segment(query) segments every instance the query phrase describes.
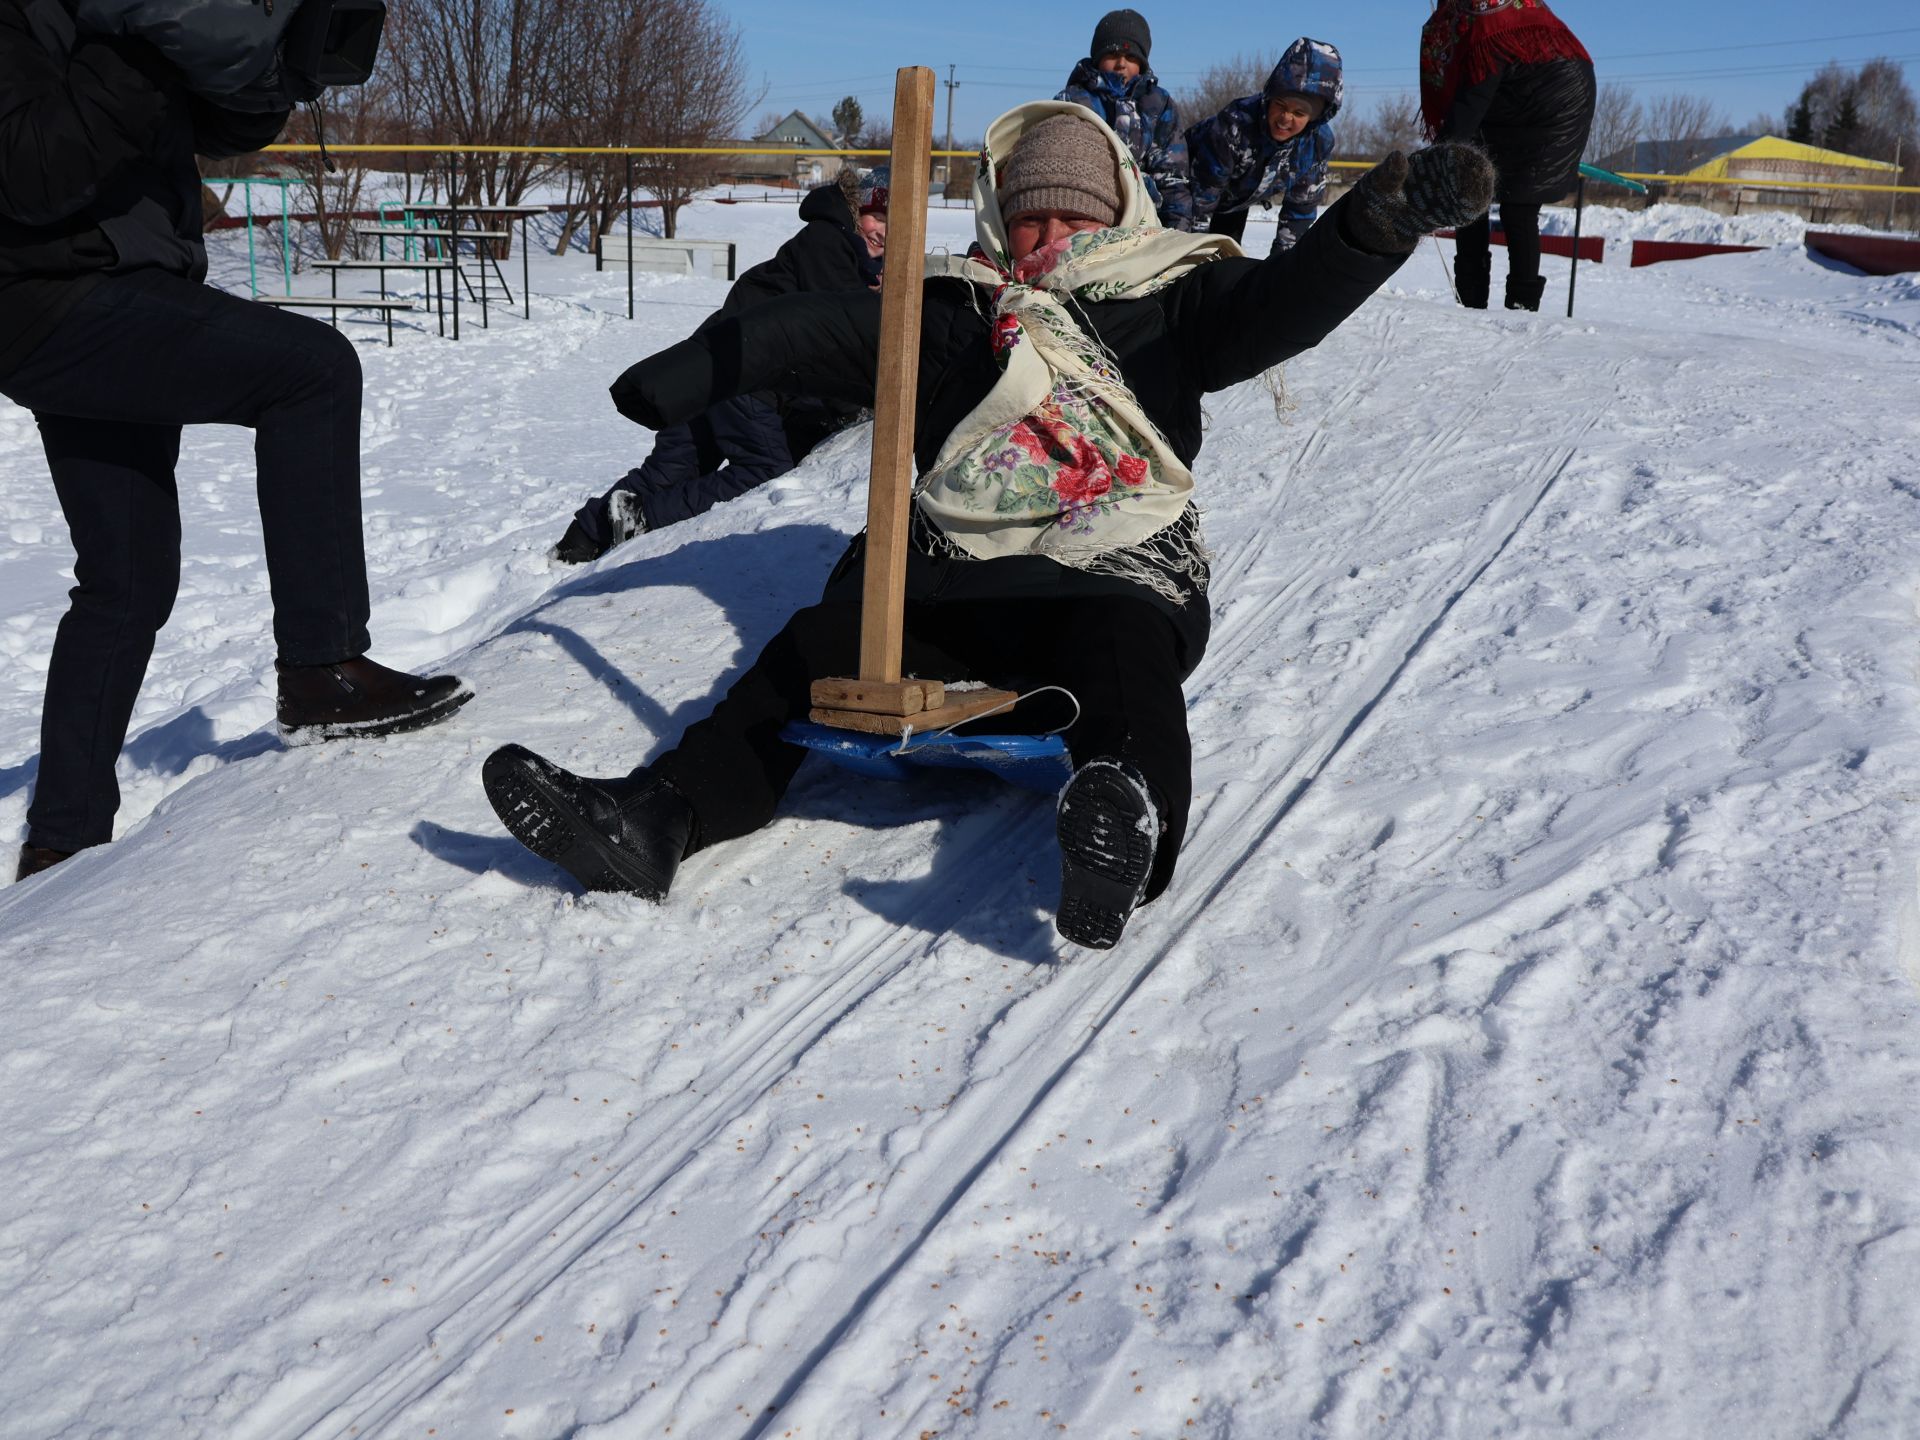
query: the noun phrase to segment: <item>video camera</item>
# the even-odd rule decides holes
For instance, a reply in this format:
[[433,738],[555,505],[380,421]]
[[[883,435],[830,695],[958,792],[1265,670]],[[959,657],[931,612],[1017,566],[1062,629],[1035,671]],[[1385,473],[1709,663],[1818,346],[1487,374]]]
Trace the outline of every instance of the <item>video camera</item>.
[[325,87],[363,84],[370,78],[384,28],[386,0],[79,0],[76,18],[81,29],[92,33],[138,37],[150,43],[185,76],[189,89],[237,108],[269,110],[317,97]]

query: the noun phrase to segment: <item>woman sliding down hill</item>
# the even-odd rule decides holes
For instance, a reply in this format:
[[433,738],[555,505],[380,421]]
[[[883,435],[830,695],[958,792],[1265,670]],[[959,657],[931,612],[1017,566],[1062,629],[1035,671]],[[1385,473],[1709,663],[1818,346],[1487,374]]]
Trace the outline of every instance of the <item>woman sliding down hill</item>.
[[[916,432],[919,475],[907,575],[904,662],[908,672],[1071,691],[1080,709],[1064,736],[1076,768],[1057,805],[1063,889],[1056,927],[1069,941],[1102,948],[1116,944],[1132,910],[1170,883],[1192,796],[1183,680],[1201,660],[1208,634],[1207,563],[1188,469],[1201,445],[1201,396],[1247,380],[1319,342],[1386,280],[1424,234],[1484,211],[1494,182],[1489,162],[1471,147],[1445,145],[1378,165],[1291,249],[1255,263],[1226,238],[1161,230],[1134,160],[1112,131],[1081,107],[1051,100],[1018,106],[990,127],[976,185],[979,243],[925,281]],[[820,603],[797,612],[716,707],[652,764],[616,780],[579,778],[517,745],[494,752],[482,771],[490,801],[515,837],[589,887],[663,899],[684,856],[767,825],[806,752],[778,738],[785,722],[806,716],[814,677],[856,673],[864,545],[857,537],[832,574]],[[674,424],[732,394],[769,389],[869,404],[875,392],[880,309],[877,295],[788,296],[734,317],[632,367],[613,388],[621,412],[653,428]]]

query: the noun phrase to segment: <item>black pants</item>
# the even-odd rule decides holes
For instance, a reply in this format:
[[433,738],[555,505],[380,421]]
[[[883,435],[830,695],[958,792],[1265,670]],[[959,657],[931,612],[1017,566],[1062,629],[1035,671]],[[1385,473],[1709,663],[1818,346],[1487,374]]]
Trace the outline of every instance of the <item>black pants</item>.
[[40,766],[28,820],[28,843],[72,851],[109,841],[119,796],[113,770],[157,633],[170,613],[178,585],[180,525],[174,472],[183,424],[222,423],[254,427],[258,494],[279,658],[290,664],[328,663],[366,652],[369,604],[361,531],[359,484],[360,369],[352,344],[323,323],[258,305],[160,271],[139,271],[100,283],[0,385],[0,392],[35,413],[54,484],[76,548],[76,584],[53,646],[43,712]]
[[[1539,204],[1503,203],[1499,206],[1508,254],[1509,281],[1538,279],[1540,273],[1541,247],[1539,221],[1541,208]],[[1463,271],[1470,267],[1483,276],[1490,271],[1491,229],[1490,215],[1483,216],[1456,231],[1456,256]]]
[[792,470],[796,463],[776,409],[748,394],[716,404],[690,422],[661,430],[647,459],[614,486],[637,494],[648,531],[688,520]]
[[[1042,560],[942,561],[911,554],[903,657],[905,673],[947,680],[975,679],[1023,690],[1054,684],[1071,691],[1081,709],[1063,736],[1076,766],[1101,755],[1128,759],[1146,776],[1163,808],[1164,831],[1145,896],[1155,898],[1170,882],[1191,806],[1191,750],[1181,683],[1204,649],[1204,613],[1180,628],[1146,594]],[[821,603],[795,613],[707,718],[694,724],[655,766],[688,798],[697,816],[697,848],[747,834],[768,824],[807,752],[777,738],[787,721],[806,718],[814,678],[858,673],[860,567],[843,565]],[[979,723],[981,728],[1006,733],[1045,731],[1069,722],[1074,707],[1055,693]],[[994,596],[995,567],[1013,582],[1006,589],[1027,592],[1029,578],[1046,571],[1046,592]],[[954,569],[962,572],[959,585],[944,583]],[[1203,595],[1187,602],[1204,610]]]

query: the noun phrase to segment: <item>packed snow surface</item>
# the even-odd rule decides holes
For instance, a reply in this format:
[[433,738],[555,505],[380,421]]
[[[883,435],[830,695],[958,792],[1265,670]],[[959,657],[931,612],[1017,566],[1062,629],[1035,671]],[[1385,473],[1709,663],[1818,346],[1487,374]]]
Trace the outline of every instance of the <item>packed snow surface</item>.
[[[782,482],[574,571],[544,558],[575,506],[646,453],[604,392],[624,364],[687,333],[725,294],[719,281],[641,278],[630,323],[623,274],[536,257],[531,312],[464,310],[458,345],[411,319],[390,351],[371,320],[348,320],[367,371],[365,510],[378,658],[458,668],[479,694],[452,724],[392,740],[285,749],[271,731],[269,614],[245,432],[191,430],[180,466],[186,571],[123,757],[120,838],[0,897],[6,1004],[0,1156],[0,1432],[25,1437],[647,1437],[1910,1436],[1920,1407],[1920,1036],[1916,1036],[1920,297],[1914,277],[1864,279],[1786,249],[1639,270],[1589,266],[1568,322],[1559,260],[1542,316],[1457,309],[1435,244],[1283,380],[1215,395],[1197,476],[1215,552],[1212,650],[1189,684],[1198,804],[1176,885],[1106,954],[1057,943],[1050,805],[987,779],[943,774],[891,788],[812,761],[772,827],[689,860],[666,906],[587,894],[504,835],[480,791],[481,758],[514,740],[586,773],[621,772],[665,747],[820,582],[862,513],[866,430],[840,436]],[[0,408],[0,832],[18,834],[35,769],[39,692],[72,558],[29,415]],[[686,226],[763,259],[794,225],[791,206],[698,204]],[[963,244],[966,212],[934,211],[935,243]],[[244,286],[244,253],[227,244],[217,278]]]

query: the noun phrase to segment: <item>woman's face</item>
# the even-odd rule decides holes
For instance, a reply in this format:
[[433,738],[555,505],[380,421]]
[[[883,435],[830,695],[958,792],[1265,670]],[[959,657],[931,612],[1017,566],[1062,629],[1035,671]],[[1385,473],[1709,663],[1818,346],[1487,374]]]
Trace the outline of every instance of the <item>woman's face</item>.
[[1111,53],[1100,58],[1097,63],[1097,68],[1104,71],[1118,74],[1123,80],[1130,80],[1139,76],[1141,72],[1141,64],[1130,57],[1117,53]]
[[887,224],[886,216],[878,214],[863,214],[858,217],[857,225],[860,235],[866,246],[870,256],[879,257],[884,255]]
[[1267,124],[1271,138],[1277,142],[1283,142],[1298,136],[1313,120],[1314,108],[1308,100],[1299,96],[1286,96],[1268,101]]
[[1067,211],[1046,210],[1022,212],[1006,221],[1012,260],[1018,262],[1035,251],[1076,233],[1103,228],[1104,222]]

